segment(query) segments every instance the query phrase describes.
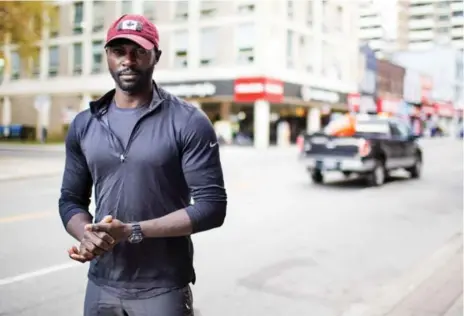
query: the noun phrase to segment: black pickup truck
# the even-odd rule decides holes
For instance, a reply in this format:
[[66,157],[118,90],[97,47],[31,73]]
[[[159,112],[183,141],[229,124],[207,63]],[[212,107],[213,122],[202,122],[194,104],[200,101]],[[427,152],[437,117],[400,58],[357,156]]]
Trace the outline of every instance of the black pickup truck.
[[337,137],[329,136],[322,132],[304,135],[301,158],[311,176],[312,181],[317,184],[323,183],[326,172],[339,171],[347,177],[352,174],[357,174],[364,177],[369,186],[382,186],[389,172],[398,169],[404,169],[408,171],[412,178],[419,178],[423,164],[422,151],[417,141],[417,137],[413,135],[405,124],[399,120],[388,118],[381,118],[377,116],[365,116],[356,118],[356,133],[350,137]]

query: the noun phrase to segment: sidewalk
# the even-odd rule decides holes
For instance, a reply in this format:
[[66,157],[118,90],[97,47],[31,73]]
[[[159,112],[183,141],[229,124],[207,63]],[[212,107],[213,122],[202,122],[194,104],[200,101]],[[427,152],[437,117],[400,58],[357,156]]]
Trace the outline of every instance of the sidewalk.
[[454,235],[439,249],[431,256],[420,263],[400,278],[384,285],[374,298],[366,304],[362,304],[355,310],[349,310],[342,316],[463,316],[463,234],[459,233]]
[[58,175],[62,174],[64,166],[64,160],[56,158],[50,159],[17,158],[0,158],[0,182],[5,181],[22,179]]

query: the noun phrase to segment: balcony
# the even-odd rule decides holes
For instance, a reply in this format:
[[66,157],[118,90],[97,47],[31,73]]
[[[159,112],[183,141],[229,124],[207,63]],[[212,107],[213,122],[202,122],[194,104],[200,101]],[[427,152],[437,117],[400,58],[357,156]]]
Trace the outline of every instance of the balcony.
[[435,7],[431,4],[429,5],[417,7],[410,7],[409,10],[409,14],[412,15],[422,15],[433,14],[435,11]]
[[409,29],[413,30],[416,29],[430,29],[434,27],[434,20],[431,18],[427,19],[415,20],[410,20],[409,23]]
[[378,16],[374,17],[360,18],[359,23],[359,27],[367,27],[379,25],[382,25],[382,21],[380,17],[381,16]]
[[365,29],[359,30],[359,38],[365,40],[363,39],[379,38],[383,37],[383,30],[380,28],[374,28],[370,29]]
[[408,48],[409,50],[414,51],[421,51],[430,49],[434,47],[434,43],[432,42],[420,42],[416,43],[409,43]]
[[454,11],[463,11],[464,9],[464,3],[462,2],[455,2],[451,3],[451,10]]
[[451,23],[453,26],[458,25],[464,25],[464,16],[461,16],[457,17],[452,17],[451,19]]
[[464,32],[464,26],[459,27],[461,28],[453,27],[451,31],[451,35],[452,37],[456,37],[463,36]]
[[435,35],[433,31],[429,30],[431,31],[410,31],[409,34],[409,39],[410,41],[419,40],[433,40],[434,36]]

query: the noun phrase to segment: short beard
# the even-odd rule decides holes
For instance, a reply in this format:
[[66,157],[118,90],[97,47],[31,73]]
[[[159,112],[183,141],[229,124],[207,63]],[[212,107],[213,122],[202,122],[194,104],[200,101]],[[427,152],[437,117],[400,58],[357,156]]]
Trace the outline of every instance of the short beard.
[[152,81],[152,77],[154,69],[154,67],[143,70],[131,71],[137,73],[138,77],[139,78],[135,81],[127,83],[121,81],[120,77],[121,73],[128,70],[120,71],[114,71],[110,70],[111,75],[119,89],[129,94],[134,94],[140,92],[149,87]]

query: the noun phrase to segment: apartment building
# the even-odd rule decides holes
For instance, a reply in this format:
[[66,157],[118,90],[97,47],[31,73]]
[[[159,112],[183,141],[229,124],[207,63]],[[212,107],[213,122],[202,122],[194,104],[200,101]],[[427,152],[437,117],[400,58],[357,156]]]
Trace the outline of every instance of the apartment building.
[[[321,102],[328,102],[343,108],[344,94],[356,89],[357,75],[356,57],[357,51],[356,7],[343,0],[289,1],[285,0],[253,1],[242,0],[236,1],[149,1],[135,0],[131,1],[63,1],[55,8],[59,11],[60,23],[56,29],[44,30],[42,39],[37,48],[38,60],[20,60],[13,46],[4,48],[5,54],[11,58],[11,68],[6,70],[0,89],[0,94],[3,98],[0,125],[19,124],[48,126],[49,134],[59,133],[78,111],[87,108],[89,100],[96,98],[115,86],[106,68],[104,47],[105,31],[113,20],[124,13],[140,13],[152,20],[159,28],[163,54],[154,75],[157,82],[166,89],[201,106],[208,114],[215,113],[224,120],[237,111],[243,116],[240,109],[247,106],[252,116],[257,113],[266,113],[260,123],[252,123],[252,131],[263,129],[262,139],[266,139],[269,132],[266,121],[272,116],[273,109],[286,107],[293,111],[298,104],[306,114],[310,107],[319,107]],[[254,105],[259,100],[264,108],[258,111]]]
[[401,50],[407,48],[408,40],[407,36],[408,32],[408,0],[390,0],[386,1],[380,0],[360,0],[356,3],[359,5],[359,18],[358,22],[359,32],[359,38],[362,43],[368,43],[371,48],[376,54],[380,58],[384,57],[394,51]]
[[461,0],[410,0],[409,7],[409,40],[408,49],[413,51],[431,49],[438,45],[452,47],[456,49],[464,49],[464,2]]

